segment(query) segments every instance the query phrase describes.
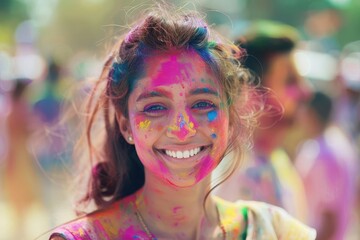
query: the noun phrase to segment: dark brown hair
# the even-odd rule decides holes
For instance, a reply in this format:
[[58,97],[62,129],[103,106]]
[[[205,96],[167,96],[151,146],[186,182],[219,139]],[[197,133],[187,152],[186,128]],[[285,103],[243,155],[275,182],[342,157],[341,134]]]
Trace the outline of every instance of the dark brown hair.
[[247,68],[253,73],[261,78],[265,74],[266,74],[273,59],[277,55],[290,53],[291,51],[295,49],[296,45],[300,38],[297,30],[290,26],[279,22],[266,20],[260,20],[251,24],[245,34],[235,41],[235,44],[246,50],[247,57],[244,57],[242,63]]

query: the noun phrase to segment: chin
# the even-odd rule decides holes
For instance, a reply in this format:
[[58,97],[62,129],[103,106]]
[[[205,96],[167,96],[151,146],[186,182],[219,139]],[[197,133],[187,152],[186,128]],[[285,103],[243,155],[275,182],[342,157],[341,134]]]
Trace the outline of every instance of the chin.
[[199,183],[199,180],[193,177],[189,177],[185,179],[175,179],[172,177],[170,178],[166,178],[165,180],[171,187],[178,188],[190,188],[194,186]]

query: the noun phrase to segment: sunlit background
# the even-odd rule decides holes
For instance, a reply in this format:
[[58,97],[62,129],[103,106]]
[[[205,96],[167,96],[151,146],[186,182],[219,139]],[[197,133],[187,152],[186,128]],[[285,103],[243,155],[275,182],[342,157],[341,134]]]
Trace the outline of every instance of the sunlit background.
[[[82,101],[85,86],[79,93],[75,88],[87,79],[98,75],[107,50],[117,35],[127,29],[136,14],[149,6],[154,1],[115,0],[0,0],[0,7],[0,190],[0,240],[17,239],[34,239],[52,228],[73,218],[72,200],[67,191],[69,184],[67,179],[75,177],[71,167],[74,162],[71,154],[75,139],[70,139],[77,134],[76,110],[71,113],[66,124],[58,124],[62,117],[61,109],[72,105],[73,101]],[[298,28],[303,39],[296,53],[297,65],[301,75],[305,77],[314,88],[325,91],[337,99],[341,99],[340,87],[358,98],[360,89],[360,0],[210,0],[180,1],[172,0],[176,5],[199,10],[205,14],[208,21],[223,34],[232,38],[239,36],[254,19],[270,19],[284,22]],[[19,95],[24,95],[25,102],[13,104],[11,96],[20,80],[23,84],[24,92],[20,89]],[[349,232],[349,239],[356,239],[358,226],[355,219]],[[354,142],[359,147],[359,125],[356,132],[352,131]],[[10,155],[19,157],[22,161],[16,162],[8,161]],[[297,146],[287,146],[291,153]],[[347,117],[343,126],[351,125]],[[359,110],[359,102],[354,104]]]

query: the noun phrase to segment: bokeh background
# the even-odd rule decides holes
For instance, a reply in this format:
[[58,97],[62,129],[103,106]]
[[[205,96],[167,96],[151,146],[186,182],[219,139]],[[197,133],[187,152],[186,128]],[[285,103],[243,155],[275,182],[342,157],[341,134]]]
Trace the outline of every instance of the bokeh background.
[[[69,182],[74,177],[72,153],[79,127],[78,118],[81,114],[75,106],[83,101],[88,89],[85,81],[98,75],[106,53],[116,36],[123,32],[142,10],[150,6],[155,1],[117,0],[0,0],[0,7],[0,240],[17,239],[35,239],[50,229],[75,217],[72,210],[73,204],[71,196],[68,192]],[[199,10],[205,14],[209,22],[223,34],[232,38],[239,36],[253,20],[266,19],[279,21],[292,25],[298,29],[303,38],[296,55],[297,65],[301,75],[316,89],[324,91],[339,102],[344,96],[352,99],[347,105],[351,114],[345,115],[340,120],[356,147],[360,146],[359,136],[360,122],[359,108],[360,76],[360,0],[202,0],[188,1],[174,0],[169,2],[187,8]],[[291,156],[295,154],[299,137],[295,131],[289,133],[289,140],[284,145]],[[358,239],[358,208],[354,208],[354,215],[348,235],[350,239]]]

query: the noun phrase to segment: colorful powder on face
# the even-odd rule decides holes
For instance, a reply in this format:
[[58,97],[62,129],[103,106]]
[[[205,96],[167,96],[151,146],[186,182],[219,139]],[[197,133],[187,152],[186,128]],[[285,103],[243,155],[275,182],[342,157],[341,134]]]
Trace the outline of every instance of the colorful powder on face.
[[173,213],[175,214],[180,210],[183,208],[180,206],[178,206],[173,208]]
[[182,61],[178,55],[178,54],[174,53],[174,54],[170,56],[168,60],[164,62],[162,62],[160,68],[156,67],[151,69],[151,65],[150,65],[148,70],[148,74],[154,76],[153,87],[165,85],[163,84],[172,84],[181,82],[185,78],[189,78],[189,74],[193,71],[193,66],[191,63],[183,62]]
[[206,79],[202,78],[199,80],[203,83],[208,83],[212,86],[216,88],[217,86],[216,82],[212,79],[210,78]]
[[213,139],[217,138],[217,136],[214,132],[212,135],[211,133],[211,138],[213,138]]
[[141,121],[138,125],[139,129],[143,129],[143,130],[148,128],[149,127],[151,122],[149,121],[151,120],[144,120],[146,121]]
[[198,182],[200,181],[210,173],[213,168],[215,163],[214,162],[210,156],[207,156],[206,159],[202,160],[202,164],[200,168],[196,177],[196,181]]
[[180,129],[184,127],[186,123],[182,114],[180,114],[179,118],[178,122],[179,120],[179,125]]
[[196,133],[196,131],[194,128],[194,123],[189,120],[189,117],[190,116],[181,114],[177,117],[176,124],[172,126],[169,126],[168,131],[172,132],[175,135],[181,140],[183,140],[190,134],[192,135]]
[[209,122],[210,122],[214,121],[217,117],[217,111],[213,110],[215,111],[211,111],[207,113],[207,115]]
[[205,93],[208,93],[210,91],[209,88],[203,88]]

